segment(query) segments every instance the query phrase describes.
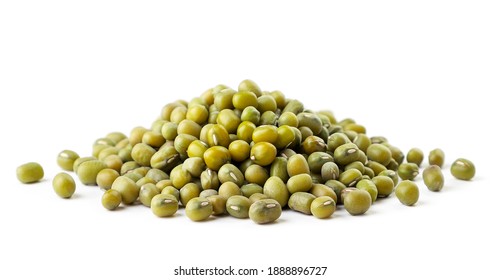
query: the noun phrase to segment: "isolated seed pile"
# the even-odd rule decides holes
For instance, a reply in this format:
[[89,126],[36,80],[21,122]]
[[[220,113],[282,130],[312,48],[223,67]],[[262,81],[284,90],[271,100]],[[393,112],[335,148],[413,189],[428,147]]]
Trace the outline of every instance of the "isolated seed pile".
[[[406,157],[402,151],[382,137],[368,137],[364,127],[351,119],[338,121],[330,111],[315,112],[305,109],[302,101],[286,99],[280,91],[264,92],[251,80],[243,80],[236,90],[220,84],[188,102],[180,100],[163,106],[158,119],[149,127],[136,127],[127,135],[115,131],[95,141],[92,156],[80,157],[76,152],[65,150],[57,156],[57,163],[63,170],[73,171],[83,185],[97,185],[105,191],[102,197],[102,206],[111,211],[122,205],[143,204],[159,217],[173,216],[182,205],[187,217],[194,221],[207,220],[210,216],[229,215],[240,219],[249,218],[258,223],[269,223],[278,219],[285,208],[320,218],[331,217],[339,203],[352,215],[364,214],[377,199],[388,197],[393,193],[405,205],[414,205],[419,199],[419,188],[413,180],[419,175],[419,168],[424,159],[424,153],[418,148],[411,149]],[[440,191],[445,184],[441,168],[444,162],[444,151],[435,148],[428,156],[429,165],[423,172],[423,181],[430,191]],[[69,174],[62,172],[53,178],[54,191],[63,198],[70,198],[75,191],[75,182]],[[43,177],[43,170],[39,164],[29,163],[19,167],[16,174],[22,183],[36,182]],[[452,165],[451,172],[457,179],[470,180],[475,174],[474,164],[467,159],[458,159]]]

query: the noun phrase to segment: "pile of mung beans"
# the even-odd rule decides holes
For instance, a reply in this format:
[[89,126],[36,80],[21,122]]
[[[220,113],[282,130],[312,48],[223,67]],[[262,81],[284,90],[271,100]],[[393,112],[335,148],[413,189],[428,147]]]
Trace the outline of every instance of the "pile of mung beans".
[[[161,110],[159,118],[149,127],[134,127],[128,135],[120,132],[112,132],[94,142],[91,156],[81,157],[74,151],[64,150],[57,155],[57,163],[64,171],[52,178],[54,192],[62,198],[70,198],[76,190],[75,180],[68,172],[73,172],[83,185],[97,185],[104,191],[101,201],[104,208],[112,210],[125,205],[141,204],[150,208],[153,214],[160,217],[170,217],[177,213],[180,206],[184,206],[186,216],[193,221],[201,221],[213,216],[229,215],[241,219],[249,218],[259,224],[274,222],[286,208],[323,219],[331,217],[340,204],[351,215],[365,214],[377,199],[389,197],[393,193],[402,204],[412,206],[419,200],[419,186],[413,181],[418,175],[425,154],[418,148],[411,148],[406,155],[384,137],[367,135],[365,127],[348,118],[338,121],[330,111],[313,111],[305,109],[301,101],[286,98],[281,91],[264,92],[252,80],[243,80],[236,90],[224,85],[217,85],[188,102],[181,100],[166,104]],[[444,163],[444,152],[439,148],[428,153],[428,164],[422,174],[424,184],[431,191],[440,191],[444,185],[444,177],[441,169]],[[43,178],[44,172],[40,164],[31,162],[17,167],[17,178],[24,183],[33,183]],[[451,175],[462,180],[471,180],[475,174],[475,167],[471,161],[459,157],[451,166]]]

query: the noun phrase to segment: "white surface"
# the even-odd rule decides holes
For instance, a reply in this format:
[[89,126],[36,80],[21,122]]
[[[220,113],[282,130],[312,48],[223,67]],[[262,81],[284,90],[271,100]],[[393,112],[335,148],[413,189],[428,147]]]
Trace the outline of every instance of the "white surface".
[[[2,138],[2,202],[0,206],[0,279],[140,279],[217,279],[204,277],[173,277],[173,269],[182,266],[254,268],[265,270],[269,266],[328,266],[327,276],[309,276],[315,279],[360,279],[371,277],[388,279],[457,278],[498,279],[499,239],[498,204],[500,188],[492,179],[497,177],[498,105],[492,98],[500,92],[499,7],[495,1],[420,1],[410,4],[405,1],[346,1],[328,5],[326,1],[248,1],[180,1],[176,3],[116,1],[4,1],[0,5],[0,77]],[[416,145],[426,151],[439,146],[446,152],[446,185],[441,193],[426,191],[420,176],[421,199],[416,207],[403,207],[394,197],[376,202],[366,215],[352,218],[341,208],[327,221],[286,211],[276,225],[259,226],[249,221],[226,217],[203,223],[191,223],[182,213],[171,219],[157,219],[146,207],[137,206],[110,213],[100,206],[100,190],[78,185],[76,195],[70,200],[59,199],[52,191],[51,178],[59,171],[54,159],[61,149],[73,149],[84,155],[90,154],[92,141],[111,131],[129,132],[136,125],[148,126],[159,113],[164,104],[180,98],[191,99],[219,82],[234,87],[244,78],[252,78],[265,90],[281,89],[288,97],[301,99],[311,109],[332,109],[339,120],[350,116],[367,127],[369,135],[383,135],[405,151]],[[15,179],[15,167],[27,161],[38,161],[45,167],[46,177],[41,184],[23,185]],[[472,182],[461,182],[449,176],[449,165],[456,157],[466,157],[476,162],[477,174]],[[223,279],[266,279],[261,276]]]

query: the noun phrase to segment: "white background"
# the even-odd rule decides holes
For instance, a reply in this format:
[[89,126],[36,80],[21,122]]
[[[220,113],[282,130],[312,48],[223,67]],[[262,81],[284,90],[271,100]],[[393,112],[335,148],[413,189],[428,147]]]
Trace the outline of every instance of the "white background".
[[[498,200],[500,186],[492,180],[498,176],[498,103],[492,99],[500,93],[500,9],[497,1],[435,1],[45,1],[1,1],[0,6],[0,94],[2,197],[0,205],[0,279],[263,279],[267,277],[175,277],[172,270],[180,266],[255,268],[265,271],[268,266],[328,266],[326,276],[294,277],[268,277],[272,279],[393,279],[454,278],[497,279],[500,241]],[[245,78],[253,79],[265,90],[279,89],[291,98],[299,98],[310,109],[331,109],[339,119],[350,117],[367,127],[369,135],[383,135],[404,151],[416,145],[426,152],[440,146],[446,153],[446,185],[441,193],[428,192],[419,176],[421,199],[415,207],[404,207],[394,197],[376,202],[365,216],[352,217],[340,207],[331,219],[323,220],[287,211],[276,224],[259,226],[250,221],[226,217],[194,224],[180,212],[175,218],[157,219],[148,208],[137,206],[111,212],[100,207],[100,189],[78,185],[75,196],[68,200],[58,198],[52,191],[51,179],[59,170],[54,159],[62,149],[76,149],[82,156],[91,154],[92,141],[112,131],[128,132],[136,125],[149,126],[166,102],[196,97],[208,88],[223,83],[235,88]],[[15,167],[27,161],[38,161],[45,167],[46,175],[41,184],[22,185],[15,179]],[[477,174],[472,182],[459,181],[449,176],[449,165],[457,157],[466,157],[476,162]]]

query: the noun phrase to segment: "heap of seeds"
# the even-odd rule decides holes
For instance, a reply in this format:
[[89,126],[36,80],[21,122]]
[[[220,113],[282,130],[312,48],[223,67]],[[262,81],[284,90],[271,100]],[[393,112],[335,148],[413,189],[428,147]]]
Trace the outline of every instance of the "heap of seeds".
[[[351,119],[337,120],[330,111],[308,111],[300,101],[287,99],[281,91],[263,92],[252,80],[243,80],[236,90],[223,85],[214,86],[189,102],[180,100],[167,104],[162,108],[159,118],[148,127],[134,127],[128,135],[115,131],[94,142],[91,156],[81,157],[75,152],[66,149],[57,156],[57,163],[64,171],[73,171],[83,185],[97,185],[103,190],[102,205],[109,210],[128,205],[140,203],[150,208],[159,217],[173,216],[182,205],[188,218],[194,221],[206,220],[211,216],[228,215],[242,219],[250,217],[255,223],[268,223],[277,220],[286,208],[319,218],[330,218],[340,204],[352,215],[364,214],[377,199],[389,197],[393,192],[403,205],[414,205],[419,199],[419,188],[413,180],[417,177],[425,154],[418,148],[411,149],[406,156],[401,150],[380,136],[369,137],[364,126]],[[444,151],[435,148],[428,156],[429,165],[423,172],[423,181],[430,191],[440,191],[445,183],[441,170],[444,160]],[[62,172],[53,178],[54,191],[63,198],[70,198],[75,191],[75,182],[69,174]],[[24,183],[36,182],[43,177],[43,170],[37,162],[19,166],[17,173],[19,180]],[[475,173],[474,165],[467,159],[457,159],[451,167],[452,175],[459,179],[471,180]]]

